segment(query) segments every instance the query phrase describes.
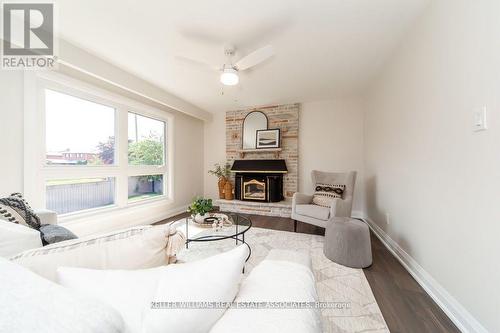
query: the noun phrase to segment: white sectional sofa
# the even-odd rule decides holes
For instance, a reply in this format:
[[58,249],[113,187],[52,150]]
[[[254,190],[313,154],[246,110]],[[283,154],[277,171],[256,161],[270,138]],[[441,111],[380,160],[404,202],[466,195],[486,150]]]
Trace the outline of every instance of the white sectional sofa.
[[[240,284],[241,274],[247,255],[247,246],[196,262],[172,265],[177,251],[184,246],[184,236],[169,225],[135,227],[102,235],[65,241],[41,247],[40,236],[37,231],[21,225],[0,221],[0,249],[7,254],[21,250],[8,259],[0,258],[0,284],[6,292],[0,293],[0,318],[10,318],[0,324],[0,331],[65,333],[70,326],[74,332],[137,332],[146,333],[165,332],[274,332],[321,332],[319,311],[315,309],[282,309],[278,308],[246,309],[153,309],[152,304],[175,301],[241,302],[246,303],[272,302],[275,306],[281,302],[317,302],[314,279],[308,256],[293,251],[273,250]],[[57,217],[47,211],[42,223],[57,223]],[[8,240],[6,229],[11,237],[17,237],[17,241]]]

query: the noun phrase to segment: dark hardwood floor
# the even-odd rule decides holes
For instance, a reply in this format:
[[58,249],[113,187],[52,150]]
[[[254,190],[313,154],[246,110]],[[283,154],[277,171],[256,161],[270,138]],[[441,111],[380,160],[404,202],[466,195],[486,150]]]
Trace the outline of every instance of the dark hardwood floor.
[[[431,333],[460,332],[452,322],[382,243],[372,232],[371,236],[373,257],[373,265],[363,270],[391,333]],[[249,215],[252,221],[252,225],[256,227],[287,231],[293,231],[293,220],[286,218]],[[324,229],[322,228],[299,222],[297,232],[311,234],[324,235]],[[188,215],[184,213],[160,222],[158,224],[175,221]]]

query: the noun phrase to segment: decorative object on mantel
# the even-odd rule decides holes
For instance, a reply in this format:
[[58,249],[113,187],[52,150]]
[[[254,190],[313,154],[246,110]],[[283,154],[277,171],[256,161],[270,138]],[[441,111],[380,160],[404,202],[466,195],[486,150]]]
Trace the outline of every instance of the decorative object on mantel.
[[219,198],[221,199],[225,199],[225,185],[228,180],[230,172],[230,165],[229,163],[225,163],[224,165],[217,163],[216,163],[213,170],[209,170],[208,173],[210,174],[218,177],[218,182]]
[[207,213],[213,210],[213,208],[212,199],[206,199],[199,197],[192,202],[187,211],[191,214],[194,221],[201,224],[203,223]]
[[227,200],[233,200],[234,198],[233,194],[233,190],[232,185],[230,180],[227,180],[225,184],[224,191],[226,201]]
[[242,135],[242,150],[252,149],[256,149],[256,138],[258,130],[268,130],[268,118],[263,112],[259,111],[252,111],[246,115],[243,122]]
[[276,129],[258,130],[256,132],[256,149],[277,148],[281,147],[280,146],[280,130],[281,129],[277,128]]

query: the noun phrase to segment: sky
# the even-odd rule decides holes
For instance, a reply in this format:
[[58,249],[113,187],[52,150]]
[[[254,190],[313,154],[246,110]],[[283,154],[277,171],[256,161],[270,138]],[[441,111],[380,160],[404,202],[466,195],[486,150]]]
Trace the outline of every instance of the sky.
[[[99,104],[50,90],[46,90],[45,100],[46,106],[46,148],[47,152],[58,152],[69,148],[71,152],[89,153],[96,152],[96,148],[99,142],[103,142],[107,141],[109,137],[115,135],[115,109],[111,107]],[[136,136],[135,123],[135,117],[137,117],[137,135],[138,139],[149,137],[149,133],[155,133],[163,138],[164,128],[164,123],[160,121],[145,117],[129,113],[129,124],[128,135],[129,139],[135,141]]]

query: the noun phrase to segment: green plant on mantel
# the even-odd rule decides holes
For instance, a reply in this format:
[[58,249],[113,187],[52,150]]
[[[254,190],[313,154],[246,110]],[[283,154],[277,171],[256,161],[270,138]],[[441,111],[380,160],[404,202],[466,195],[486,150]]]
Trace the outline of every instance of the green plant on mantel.
[[214,169],[208,171],[208,173],[217,177],[220,178],[224,177],[225,179],[229,178],[230,172],[230,164],[228,163],[223,164],[217,163],[215,164],[214,165]]
[[199,214],[203,216],[204,215],[209,212],[213,210],[213,208],[212,199],[207,199],[199,197],[198,196],[191,204],[188,208],[188,212],[193,215]]

